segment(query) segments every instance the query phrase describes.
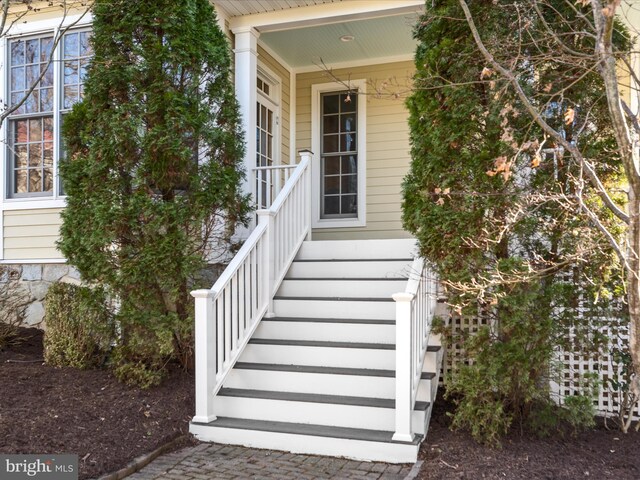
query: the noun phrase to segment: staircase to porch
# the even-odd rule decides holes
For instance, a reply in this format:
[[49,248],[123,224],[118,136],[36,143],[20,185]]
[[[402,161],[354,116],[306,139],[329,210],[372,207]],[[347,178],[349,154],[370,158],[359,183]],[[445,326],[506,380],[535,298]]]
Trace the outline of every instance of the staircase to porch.
[[[327,455],[396,463],[414,462],[428,427],[432,404],[436,394],[442,351],[438,338],[428,333],[435,308],[435,280],[420,258],[414,259],[414,240],[306,241],[308,224],[283,229],[276,226],[284,196],[295,184],[305,186],[304,175],[308,173],[304,158],[266,213],[261,213],[263,234],[250,238],[229,267],[234,273],[226,273],[211,290],[196,291],[196,413],[189,430],[201,440],[302,453]],[[294,240],[289,251],[277,243],[269,246],[271,237],[286,230]],[[299,217],[304,218],[309,210],[301,209]],[[271,267],[282,263],[281,271]]]

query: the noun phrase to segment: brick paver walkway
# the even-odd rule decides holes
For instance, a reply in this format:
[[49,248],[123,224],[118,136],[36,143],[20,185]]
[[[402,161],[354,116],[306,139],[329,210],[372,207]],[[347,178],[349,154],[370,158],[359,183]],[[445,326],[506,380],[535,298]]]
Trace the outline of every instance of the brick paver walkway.
[[405,465],[395,465],[382,463],[364,462],[328,457],[303,455],[267,450],[251,449],[242,447],[213,444],[201,444],[195,447],[188,448],[159,457],[140,471],[128,477],[127,480],[173,480],[248,479],[284,479],[299,480],[326,479],[370,479],[407,480],[415,477],[419,466]]

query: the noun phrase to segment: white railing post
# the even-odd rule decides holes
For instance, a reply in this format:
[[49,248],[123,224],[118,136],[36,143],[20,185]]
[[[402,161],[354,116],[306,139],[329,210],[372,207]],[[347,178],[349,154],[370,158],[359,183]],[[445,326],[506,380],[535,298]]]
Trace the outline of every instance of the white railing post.
[[270,210],[258,210],[256,213],[258,217],[258,224],[267,223],[264,239],[265,251],[265,255],[262,262],[263,274],[261,277],[261,284],[263,295],[266,295],[268,306],[265,317],[270,318],[275,316],[273,305],[273,290],[275,279],[275,246],[274,211]]
[[312,199],[311,195],[312,189],[311,175],[312,169],[312,165],[311,165],[313,154],[310,150],[303,150],[299,152],[301,164],[306,159],[308,163],[307,168],[305,173],[306,177],[305,186],[305,206],[308,223],[308,231],[305,240],[310,241],[312,240]]
[[193,290],[191,294],[195,299],[195,384],[196,388],[195,397],[195,415],[193,419],[193,423],[209,423],[216,419],[213,406],[214,402],[214,389],[216,385],[216,355],[215,320],[213,301],[215,293],[212,289]]
[[396,303],[396,365],[395,432],[393,436],[393,440],[409,442],[413,440],[411,424],[412,407],[412,373],[411,364],[412,360],[411,343],[411,311],[414,294],[402,292],[391,295]]

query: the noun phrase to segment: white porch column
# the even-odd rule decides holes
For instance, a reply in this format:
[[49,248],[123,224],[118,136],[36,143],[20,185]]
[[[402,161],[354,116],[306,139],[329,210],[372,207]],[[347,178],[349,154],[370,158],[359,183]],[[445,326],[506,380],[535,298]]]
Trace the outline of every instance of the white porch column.
[[235,88],[242,118],[242,126],[245,133],[246,149],[244,162],[246,177],[243,187],[244,192],[249,193],[255,200],[255,184],[252,169],[256,167],[256,130],[257,120],[256,116],[257,88],[257,40],[260,32],[251,27],[239,27],[233,30],[235,37]]

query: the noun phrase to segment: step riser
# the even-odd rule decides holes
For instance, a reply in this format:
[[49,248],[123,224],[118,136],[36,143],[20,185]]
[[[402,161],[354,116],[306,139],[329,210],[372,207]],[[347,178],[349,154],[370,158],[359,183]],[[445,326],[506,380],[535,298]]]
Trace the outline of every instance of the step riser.
[[395,302],[391,301],[380,302],[356,301],[342,300],[338,301],[328,300],[310,300],[276,299],[274,302],[274,309],[276,316],[285,317],[314,318],[320,316],[324,318],[340,318],[344,319],[361,318],[372,319],[391,320],[395,318]]
[[419,445],[408,445],[392,443],[372,442],[365,441],[312,436],[227,428],[220,428],[204,425],[190,424],[190,432],[202,441],[244,446],[252,448],[260,448],[277,450],[303,454],[335,456],[349,458],[364,461],[378,461],[390,463],[414,463],[417,459]]
[[[214,409],[216,416],[259,420],[298,423],[307,423],[321,425],[389,431],[395,430],[395,410],[391,408],[381,408],[336,404],[301,402],[253,398],[216,396]],[[424,434],[425,411],[412,411],[412,426],[415,433]]]
[[[245,363],[256,363],[290,365],[321,366],[352,368],[361,368],[391,370],[395,370],[395,350],[389,350],[358,348],[344,348],[277,345],[262,345],[249,343],[238,361]],[[436,367],[442,363],[438,361],[438,352],[427,352],[425,358],[423,366],[423,372],[432,372],[439,371]]]
[[258,326],[253,338],[299,340],[334,341],[376,343],[395,343],[395,325],[358,324],[346,323],[300,322],[282,321],[263,321]]
[[355,396],[391,399],[395,397],[395,378],[352,375],[341,375],[295,372],[240,369],[236,368],[230,373],[225,382],[225,387],[234,388],[273,391]]
[[[422,372],[439,372],[440,370],[441,362],[442,361],[438,361],[440,355],[436,352],[426,352]],[[440,359],[441,360],[441,356]]]
[[278,296],[283,296],[306,297],[311,295],[319,297],[347,297],[390,298],[395,293],[400,292],[405,290],[407,283],[404,279],[400,280],[330,280],[298,280],[290,279],[283,282],[278,292]]
[[297,258],[306,259],[354,259],[377,258],[411,258],[414,254],[416,241],[412,239],[389,239],[387,240],[367,240],[335,241],[309,241],[303,242]]
[[286,276],[287,279],[300,278],[408,278],[410,269],[410,262],[404,261],[376,261],[354,262],[345,261],[339,262],[326,261],[328,262],[293,262],[291,267]]
[[322,366],[353,368],[361,368],[395,370],[395,350],[389,350],[354,348],[338,348],[280,345],[262,345],[249,343],[238,361],[249,363],[259,363],[293,365]]

